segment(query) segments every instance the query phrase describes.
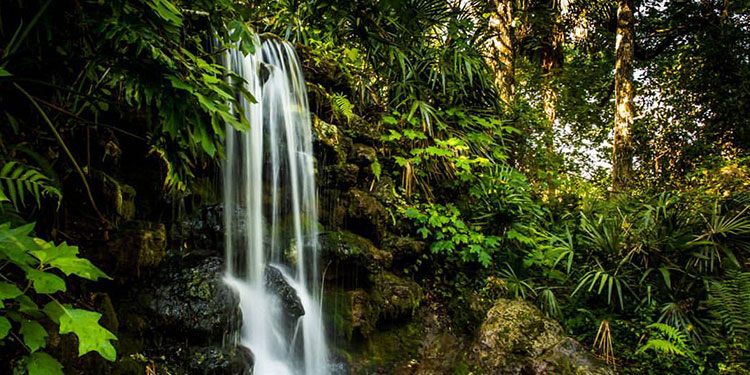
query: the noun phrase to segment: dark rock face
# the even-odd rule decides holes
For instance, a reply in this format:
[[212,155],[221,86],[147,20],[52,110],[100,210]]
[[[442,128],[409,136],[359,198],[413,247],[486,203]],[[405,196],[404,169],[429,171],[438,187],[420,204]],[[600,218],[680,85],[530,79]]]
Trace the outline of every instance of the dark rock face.
[[274,267],[266,267],[265,282],[266,287],[280,298],[284,311],[290,319],[290,321],[295,321],[300,317],[304,315],[305,311],[301,301],[296,291],[291,287],[283,276],[280,270]]
[[149,311],[159,322],[158,326],[167,326],[181,331],[194,333],[200,336],[215,336],[224,334],[228,329],[232,318],[239,315],[238,305],[239,301],[233,292],[220,280],[223,273],[223,261],[219,258],[209,258],[202,263],[194,267],[177,270],[160,275],[153,291],[153,298],[148,306]]
[[157,273],[132,285],[125,294],[125,303],[121,303],[119,311],[119,322],[120,354],[123,359],[115,365],[115,373],[128,374],[143,374],[148,361],[134,360],[128,354],[143,354],[160,369],[174,375],[224,375],[249,374],[253,358],[245,348],[231,346],[233,333],[239,328],[234,326],[241,314],[238,297],[222,282],[223,261],[220,257],[194,258],[180,254],[170,253]]
[[194,249],[208,250],[209,252],[219,256],[224,246],[224,233],[223,206],[219,204],[206,206],[187,219],[177,223],[173,227],[171,233],[171,239],[178,246]]

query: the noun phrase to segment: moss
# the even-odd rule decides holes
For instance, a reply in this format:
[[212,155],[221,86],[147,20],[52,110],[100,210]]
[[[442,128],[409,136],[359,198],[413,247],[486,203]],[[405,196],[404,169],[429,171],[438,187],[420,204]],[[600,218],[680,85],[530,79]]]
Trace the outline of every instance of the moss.
[[373,299],[380,308],[380,316],[386,319],[393,319],[405,316],[413,316],[420,304],[422,299],[422,291],[418,284],[414,281],[401,278],[387,271],[382,271],[372,276],[373,288]]
[[332,260],[345,265],[362,268],[369,273],[377,272],[381,269],[390,267],[392,260],[392,255],[388,252],[380,250],[368,239],[347,231],[328,232],[325,236],[325,244],[326,256]]
[[368,374],[376,371],[391,370],[397,365],[413,359],[417,357],[424,329],[420,323],[414,322],[404,325],[388,327],[374,332],[368,340],[355,348],[354,361],[352,368],[354,374]]

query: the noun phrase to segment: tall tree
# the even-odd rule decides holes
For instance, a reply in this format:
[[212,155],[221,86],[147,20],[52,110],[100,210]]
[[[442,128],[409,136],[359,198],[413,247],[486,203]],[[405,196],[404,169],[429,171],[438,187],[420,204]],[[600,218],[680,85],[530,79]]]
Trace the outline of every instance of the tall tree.
[[616,53],[615,76],[615,110],[614,133],[612,164],[612,186],[615,191],[627,190],[632,180],[633,146],[631,136],[635,113],[633,77],[633,68],[635,47],[634,40],[634,31],[633,0],[618,0],[616,42],[615,49]]
[[557,98],[557,91],[554,85],[555,78],[560,72],[563,62],[563,45],[565,36],[563,26],[561,8],[558,0],[551,0],[547,11],[548,29],[545,30],[544,41],[541,47],[541,66],[544,77],[543,88],[543,102],[544,112],[551,128],[556,120]]
[[516,57],[513,26],[514,0],[489,0],[490,14],[489,22],[490,36],[488,43],[488,47],[490,54],[489,62],[495,71],[495,82],[498,89],[501,101],[508,106],[512,105],[515,89],[515,59]]

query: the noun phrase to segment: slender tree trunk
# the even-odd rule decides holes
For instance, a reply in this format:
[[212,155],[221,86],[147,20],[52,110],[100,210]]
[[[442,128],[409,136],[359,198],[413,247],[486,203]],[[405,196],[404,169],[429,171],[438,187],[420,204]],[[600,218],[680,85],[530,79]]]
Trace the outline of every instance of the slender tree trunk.
[[548,161],[546,165],[547,173],[548,197],[551,202],[555,199],[556,189],[553,179],[553,172],[557,167],[554,161],[555,150],[554,145],[555,124],[557,111],[557,99],[558,93],[555,85],[555,81],[561,70],[563,63],[563,46],[565,34],[562,25],[562,18],[561,9],[555,1],[551,1],[551,7],[548,11],[548,28],[546,31],[545,40],[542,46],[541,53],[541,66],[543,77],[542,95],[543,109],[547,119],[547,127],[544,139]]
[[[542,91],[544,112],[548,121],[549,130],[551,136],[553,133],[554,124],[556,120],[557,98],[557,91],[554,82],[559,73],[563,63],[563,53],[562,49],[564,41],[564,31],[562,25],[562,16],[559,8],[554,3],[549,16],[550,27],[545,38],[545,42],[541,50],[541,66],[544,80]],[[547,148],[552,150],[552,145],[550,141]]]
[[492,35],[489,41],[488,48],[491,56],[489,62],[495,71],[495,82],[499,92],[501,101],[506,105],[511,106],[513,102],[515,87],[515,54],[513,28],[513,0],[489,0],[490,14],[489,25]]
[[614,135],[612,163],[612,186],[615,191],[628,190],[632,179],[633,147],[631,137],[631,132],[635,114],[633,76],[634,46],[634,31],[633,0],[618,0],[616,43],[615,92],[615,112]]

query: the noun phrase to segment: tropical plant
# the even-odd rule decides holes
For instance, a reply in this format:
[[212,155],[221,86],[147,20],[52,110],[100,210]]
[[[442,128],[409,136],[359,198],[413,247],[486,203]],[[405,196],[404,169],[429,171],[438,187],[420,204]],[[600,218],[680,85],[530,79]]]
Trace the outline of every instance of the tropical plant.
[[[79,357],[93,351],[110,361],[116,360],[116,350],[110,341],[118,338],[99,324],[101,314],[89,310],[76,308],[70,303],[61,302],[56,295],[67,290],[66,281],[61,275],[69,276],[73,275],[93,281],[110,278],[89,261],[79,256],[77,247],[64,243],[56,245],[33,236],[34,223],[12,228],[10,223],[0,224],[0,310],[0,341],[11,340],[26,349],[27,354],[19,362],[19,367],[30,375],[62,375],[62,365],[53,357],[43,350],[47,347],[48,327],[54,326],[59,334],[74,334],[78,341]],[[43,307],[37,304],[45,300]]]

